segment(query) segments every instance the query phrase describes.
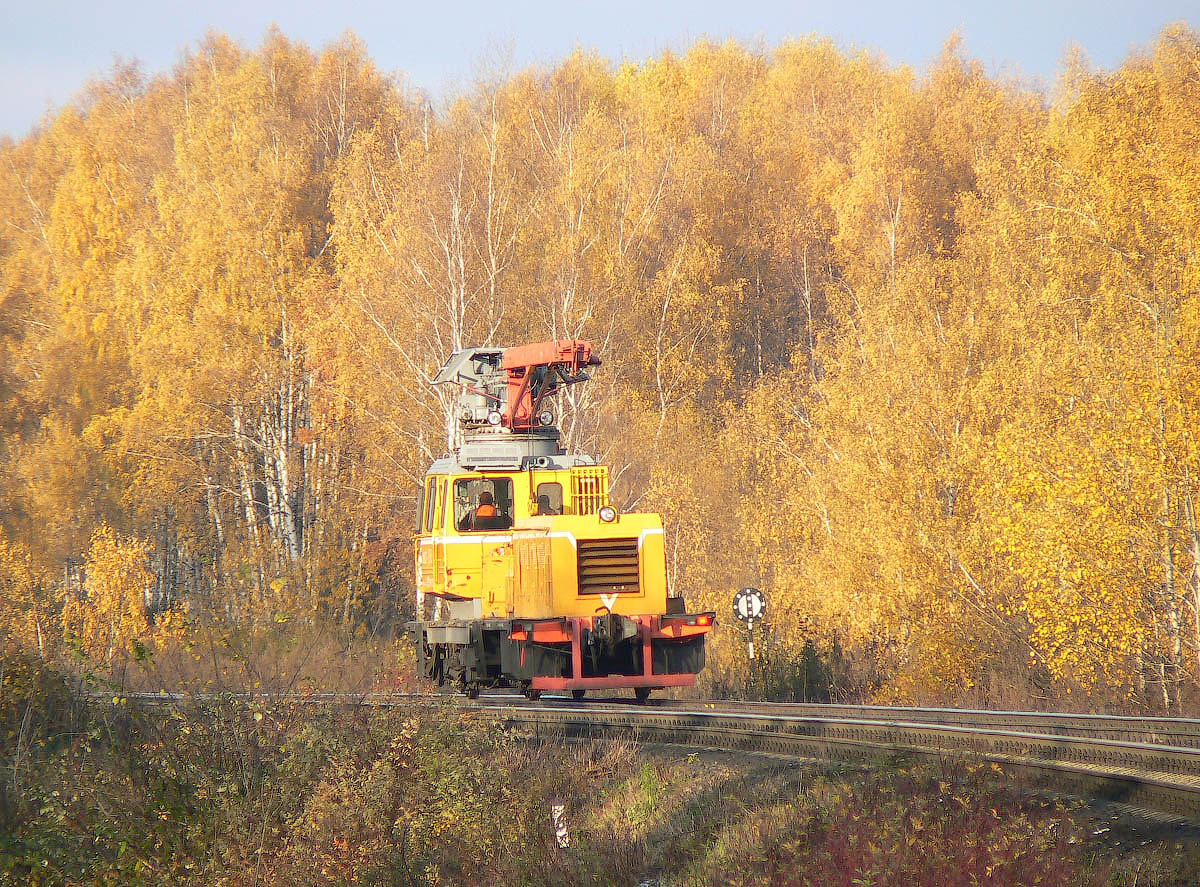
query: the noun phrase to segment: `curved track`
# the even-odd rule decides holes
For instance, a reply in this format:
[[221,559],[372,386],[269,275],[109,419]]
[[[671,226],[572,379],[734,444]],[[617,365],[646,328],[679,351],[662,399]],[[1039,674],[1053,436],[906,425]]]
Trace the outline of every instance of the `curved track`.
[[[268,697],[283,702],[353,704],[383,707],[457,701],[462,708],[487,714],[536,737],[621,738],[707,748],[752,751],[797,758],[884,763],[899,758],[963,758],[993,762],[1010,772],[1017,772],[1032,786],[1062,794],[1104,801],[1185,820],[1200,821],[1200,719],[1138,718],[1069,714],[836,705],[658,700],[642,707],[629,699],[594,699],[584,703],[561,697],[546,697],[534,703],[516,695],[490,694],[473,702],[439,694],[296,695]],[[143,702],[183,701],[181,697],[148,694],[131,698]]]

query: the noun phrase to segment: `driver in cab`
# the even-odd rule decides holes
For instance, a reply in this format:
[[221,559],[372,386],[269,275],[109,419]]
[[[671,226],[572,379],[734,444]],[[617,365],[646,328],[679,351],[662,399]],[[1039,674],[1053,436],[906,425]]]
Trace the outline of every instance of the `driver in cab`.
[[498,512],[495,503],[493,493],[485,490],[479,493],[477,506],[464,522],[467,526],[462,527],[463,530],[472,531],[504,529],[511,525],[511,521]]
[[474,513],[474,518],[476,522],[481,518],[494,518],[497,514],[492,493],[486,490],[480,493],[478,501],[478,505]]

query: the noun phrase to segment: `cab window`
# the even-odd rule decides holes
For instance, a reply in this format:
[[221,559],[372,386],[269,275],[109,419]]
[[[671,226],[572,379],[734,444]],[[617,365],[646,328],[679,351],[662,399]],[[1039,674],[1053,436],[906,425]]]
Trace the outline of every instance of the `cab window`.
[[507,529],[513,525],[513,487],[511,479],[500,477],[461,478],[454,484],[454,525],[460,532],[481,532]]
[[557,482],[543,482],[536,486],[534,515],[559,515],[563,513],[563,496],[562,485]]
[[425,486],[423,485],[418,488],[416,511],[416,531],[420,534],[424,529],[425,493]]
[[440,493],[434,513],[435,528],[440,531],[445,528],[445,517],[447,493],[449,486],[449,481],[442,481],[440,485]]
[[426,532],[433,530],[435,508],[437,499],[436,492],[436,479],[428,479],[425,496],[425,510],[424,527]]

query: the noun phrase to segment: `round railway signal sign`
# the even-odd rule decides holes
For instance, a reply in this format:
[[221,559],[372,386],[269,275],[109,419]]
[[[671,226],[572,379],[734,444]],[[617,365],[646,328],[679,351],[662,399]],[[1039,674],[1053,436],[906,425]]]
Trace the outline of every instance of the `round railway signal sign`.
[[759,589],[748,587],[737,591],[733,601],[733,612],[736,617],[751,627],[764,616],[766,608],[765,596]]

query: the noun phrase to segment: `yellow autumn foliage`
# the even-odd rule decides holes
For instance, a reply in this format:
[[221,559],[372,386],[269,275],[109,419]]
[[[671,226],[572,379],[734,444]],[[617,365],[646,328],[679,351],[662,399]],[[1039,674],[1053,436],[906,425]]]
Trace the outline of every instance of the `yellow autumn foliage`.
[[50,615],[45,597],[41,592],[43,584],[36,575],[32,553],[26,546],[11,542],[0,527],[0,637],[5,645],[14,644],[28,652],[48,653],[47,648],[53,641]]
[[[593,453],[611,466],[617,504],[664,513],[671,587],[724,617],[737,587],[760,586],[771,604],[762,647],[771,667],[751,673],[739,628],[723,626],[709,653],[712,686],[735,691],[770,672],[776,693],[801,692],[814,657],[829,666],[836,695],[977,704],[1078,703],[1184,711],[1200,695],[1200,453],[1195,424],[1200,395],[1200,169],[1195,148],[1200,37],[1178,25],[1109,72],[1070,59],[1052,96],[991,76],[954,41],[921,73],[816,36],[761,48],[707,42],[618,66],[585,49],[546,67],[487,72],[441,107],[378,70],[352,35],[315,52],[272,29],[254,50],[212,34],[162,76],[121,65],[25,140],[0,145],[0,550],[3,627],[22,644],[50,649],[64,630],[101,661],[180,614],[250,629],[330,621],[349,631],[389,631],[412,615],[410,533],[417,478],[446,448],[452,403],[426,383],[452,349],[579,335],[595,342],[605,365],[558,404],[565,447]],[[84,561],[86,583],[71,585],[72,566]]]
[[62,606],[61,621],[65,637],[94,662],[108,664],[120,651],[128,651],[135,640],[148,639],[153,629],[147,609],[147,595],[155,579],[148,567],[148,546],[143,540],[123,539],[110,527],[103,526],[93,534],[83,569],[85,578],[80,589],[68,591]]

